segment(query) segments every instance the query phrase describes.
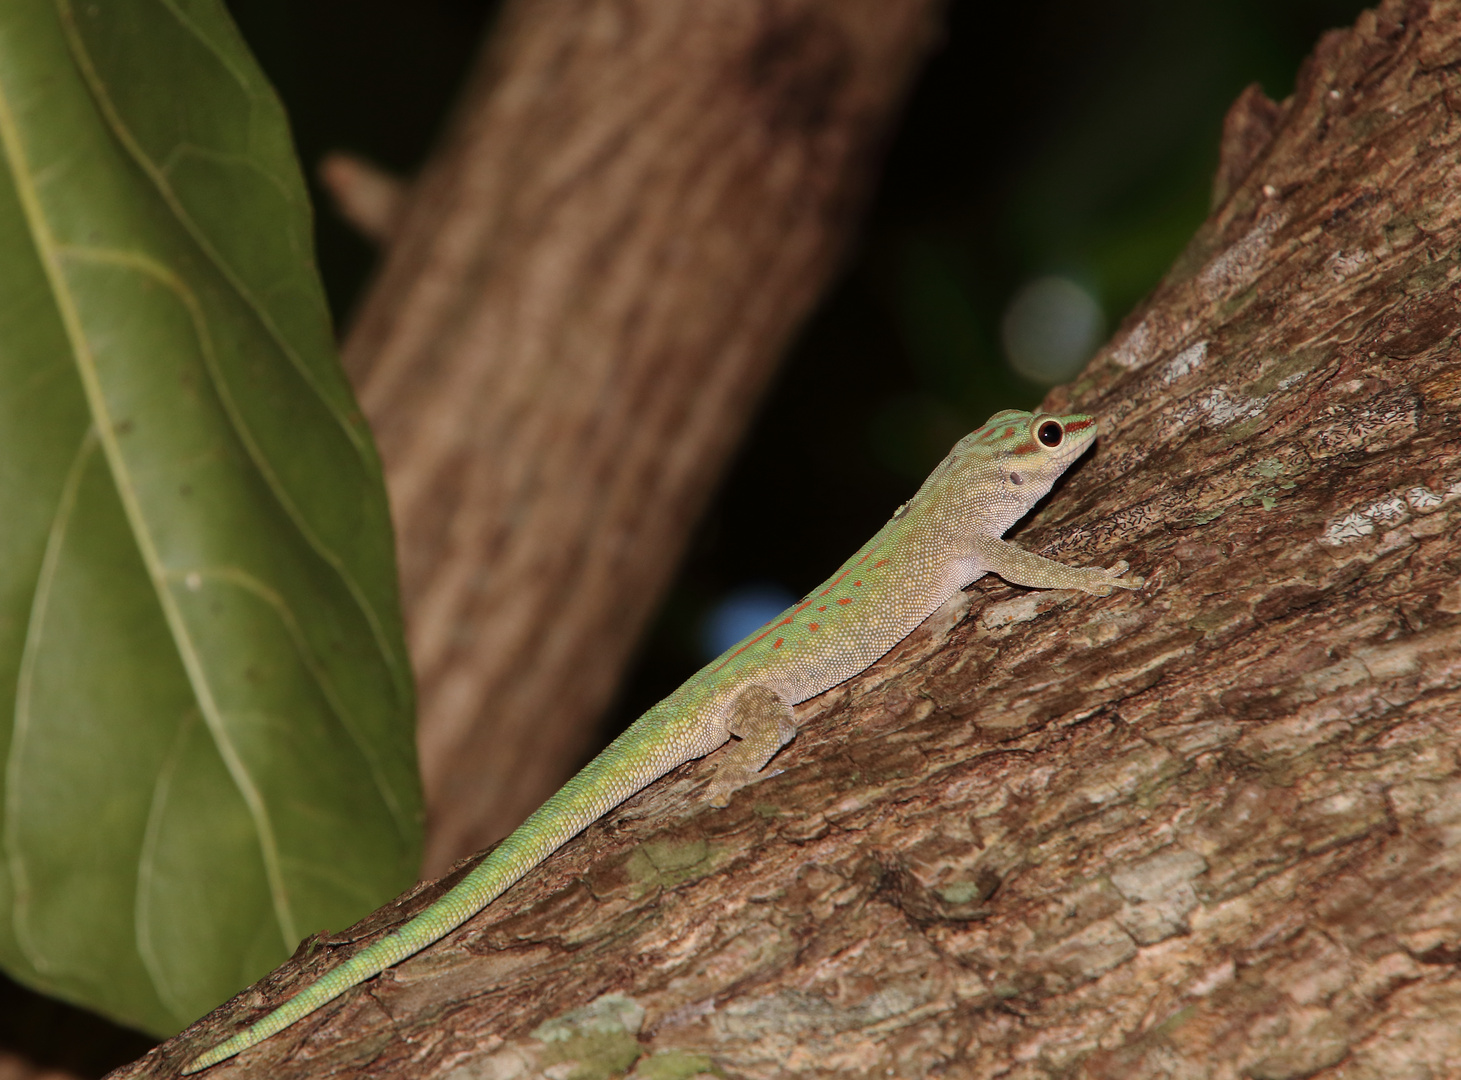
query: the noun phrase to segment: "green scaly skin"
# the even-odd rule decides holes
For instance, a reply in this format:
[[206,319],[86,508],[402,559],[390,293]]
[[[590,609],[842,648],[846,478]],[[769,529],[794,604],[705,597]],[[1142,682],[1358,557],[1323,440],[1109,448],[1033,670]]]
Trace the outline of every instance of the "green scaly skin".
[[706,796],[713,805],[724,805],[796,734],[791,708],[868,668],[959,590],[991,571],[1015,584],[1109,594],[1112,588],[1139,589],[1142,578],[1120,578],[1124,563],[1107,570],[1068,567],[1025,551],[999,538],[1034,505],[1096,438],[1095,419],[1081,414],[1058,417],[1010,411],[997,414],[961,441],[887,524],[816,591],[717,658],[644,715],[568,782],[439,901],[302,990],[255,1024],[189,1062],[183,1072],[193,1073],[231,1057],[301,1019],[349,989],[438,940],[476,914],[588,825],[670,770],[720,747],[733,737],[739,740],[720,757]]

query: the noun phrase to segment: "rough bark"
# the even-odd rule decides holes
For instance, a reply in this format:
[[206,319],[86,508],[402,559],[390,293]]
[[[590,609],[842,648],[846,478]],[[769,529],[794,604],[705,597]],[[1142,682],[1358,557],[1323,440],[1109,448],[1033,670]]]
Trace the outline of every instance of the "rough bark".
[[386,263],[347,339],[344,356],[382,450],[398,535],[408,633],[420,693],[419,742],[429,818],[426,872],[434,874],[513,828],[578,766],[642,627],[668,584],[690,532],[792,331],[819,295],[849,237],[883,135],[936,28],[937,0],[520,0],[507,5],[443,145],[417,184]]
[[[784,772],[741,792],[723,812],[696,802],[709,770],[693,762],[614,812],[457,933],[246,1056],[230,1075],[471,1077],[618,1076],[835,1077],[1441,1077],[1461,1074],[1461,671],[1461,373],[1457,295],[1461,288],[1461,2],[1393,0],[1321,42],[1260,148],[1164,282],[1074,386],[1048,403],[1097,412],[1103,440],[1019,534],[1024,543],[1068,562],[1104,565],[1123,556],[1149,581],[1141,593],[1103,598],[1028,592],[985,579],[863,675],[798,709],[803,731],[775,762]],[[345,945],[291,963],[119,1077],[158,1076],[347,954]],[[429,901],[438,885],[377,914],[376,928]]]

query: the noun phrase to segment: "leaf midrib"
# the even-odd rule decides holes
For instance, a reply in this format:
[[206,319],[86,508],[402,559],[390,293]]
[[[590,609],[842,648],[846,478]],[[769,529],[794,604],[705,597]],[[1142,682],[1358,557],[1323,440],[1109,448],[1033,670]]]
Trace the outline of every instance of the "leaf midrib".
[[[113,104],[104,83],[91,62],[90,55],[71,24],[73,15],[69,0],[57,0],[63,12],[63,33],[99,110],[115,137],[150,181],[165,204],[215,268],[243,300],[305,383],[309,386],[364,462],[373,460],[358,431],[339,411],[276,325],[266,309],[238,277],[180,203],[166,177],[138,143]],[[402,660],[391,647],[380,616],[337,554],[316,535],[285,490],[253,439],[219,374],[210,368],[216,390],[250,456],[288,516],[312,548],[336,572],[362,612],[395,684],[400,702],[410,701],[409,674],[402,670]],[[169,4],[164,4],[183,26],[216,55],[211,42]],[[252,96],[253,88],[240,81],[241,88]],[[225,62],[224,66],[237,80],[238,74]]]
[[4,149],[20,206],[68,339],[91,417],[134,539],[197,702],[224,763],[247,806],[257,833],[275,915],[286,949],[292,948],[299,938],[282,873],[278,843],[263,799],[229,735],[188,626],[167,584],[166,574],[122,455],[74,298],[60,270],[59,246],[52,232],[34,183],[34,177],[6,88],[0,83],[0,148]]

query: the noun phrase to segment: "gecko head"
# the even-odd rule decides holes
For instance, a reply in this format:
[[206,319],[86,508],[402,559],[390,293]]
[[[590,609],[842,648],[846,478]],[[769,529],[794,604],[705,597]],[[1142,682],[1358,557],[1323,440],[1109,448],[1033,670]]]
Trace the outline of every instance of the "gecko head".
[[1096,419],[1086,414],[1057,415],[1008,410],[995,414],[983,426],[961,439],[928,480],[919,494],[942,503],[953,501],[957,520],[977,519],[986,525],[997,525],[1001,534],[1045,496],[1062,473],[1093,443],[1097,432]]

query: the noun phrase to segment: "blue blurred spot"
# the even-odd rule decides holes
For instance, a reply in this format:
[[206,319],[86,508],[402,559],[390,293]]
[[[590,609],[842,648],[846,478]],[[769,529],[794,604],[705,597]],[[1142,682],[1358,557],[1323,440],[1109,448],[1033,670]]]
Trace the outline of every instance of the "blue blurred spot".
[[758,629],[796,602],[797,598],[780,586],[766,582],[738,587],[719,601],[704,620],[700,632],[700,646],[706,659],[714,658],[740,640]]
[[1100,304],[1092,294],[1075,281],[1059,276],[1045,276],[1026,283],[1010,301],[1002,320],[1002,333],[1008,359],[1015,371],[1030,380],[1047,386],[1073,379],[1098,346],[1105,334],[1105,316]]

